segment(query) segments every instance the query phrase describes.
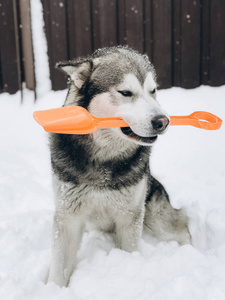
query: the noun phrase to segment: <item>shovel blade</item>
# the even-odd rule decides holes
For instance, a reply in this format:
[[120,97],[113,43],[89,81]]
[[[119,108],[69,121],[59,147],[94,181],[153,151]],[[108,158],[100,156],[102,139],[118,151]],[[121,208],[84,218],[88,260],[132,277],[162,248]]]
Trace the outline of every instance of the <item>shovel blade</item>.
[[84,108],[76,106],[66,106],[66,107],[34,112],[33,116],[36,121],[44,128],[46,132],[58,133],[69,134],[86,134],[94,132],[97,128],[96,127],[94,118],[87,112]]

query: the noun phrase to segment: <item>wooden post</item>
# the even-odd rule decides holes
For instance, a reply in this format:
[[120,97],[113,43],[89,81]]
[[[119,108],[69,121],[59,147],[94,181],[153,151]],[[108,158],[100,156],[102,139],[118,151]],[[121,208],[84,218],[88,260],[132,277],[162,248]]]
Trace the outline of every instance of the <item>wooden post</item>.
[[19,41],[18,30],[17,7],[15,0],[11,1],[0,1],[0,38],[1,42],[0,49],[1,73],[2,87],[2,91],[12,94],[16,93],[17,91],[21,89],[21,75],[20,56]]
[[210,30],[210,85],[217,86],[225,84],[225,36],[224,32],[225,26],[225,0],[213,0],[211,2],[211,6],[210,13],[211,11],[210,20],[210,25],[211,23]]
[[30,1],[28,0],[20,0],[20,15],[21,25],[22,47],[22,57],[24,73],[24,78],[26,85],[27,88],[35,91],[36,86],[35,82],[34,63],[33,48],[32,39],[31,26],[30,5]]

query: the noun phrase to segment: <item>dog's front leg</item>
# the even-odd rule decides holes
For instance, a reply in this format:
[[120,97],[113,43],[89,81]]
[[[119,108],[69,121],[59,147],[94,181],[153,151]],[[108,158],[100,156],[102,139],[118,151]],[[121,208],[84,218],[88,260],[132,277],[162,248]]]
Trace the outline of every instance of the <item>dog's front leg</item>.
[[142,232],[143,226],[144,209],[140,210],[142,211],[136,212],[129,212],[125,215],[123,214],[117,218],[116,224],[116,228],[117,246],[121,249],[130,252],[137,251]]
[[66,214],[64,215],[56,213],[54,217],[53,229],[52,238],[52,255],[49,274],[48,282],[52,281],[61,287],[68,285],[70,277],[75,267],[76,261],[76,253],[79,248],[82,236],[83,230],[83,225],[80,219],[76,217]]

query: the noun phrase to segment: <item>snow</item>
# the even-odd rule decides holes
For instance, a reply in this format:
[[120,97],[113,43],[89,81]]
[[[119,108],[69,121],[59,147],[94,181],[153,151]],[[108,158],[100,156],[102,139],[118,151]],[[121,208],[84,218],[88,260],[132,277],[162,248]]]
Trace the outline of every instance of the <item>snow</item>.
[[47,53],[47,41],[44,32],[43,8],[40,0],[30,0],[31,12],[32,34],[33,46],[34,58],[35,68],[36,90],[37,96],[43,96],[47,92],[51,91],[51,83],[50,78],[49,63]]
[[[66,95],[66,91],[46,92],[34,105],[32,92],[25,90],[23,106],[20,102],[20,94],[10,95],[0,94],[0,155],[1,159],[0,170],[0,288],[0,299],[25,300],[53,299],[118,300],[162,300],[178,299],[187,300],[206,300],[225,299],[225,154],[225,126],[217,131],[207,131],[188,126],[171,126],[165,135],[161,136],[154,147],[151,159],[152,172],[165,186],[171,198],[172,205],[177,208],[184,208],[190,219],[190,229],[193,239],[193,246],[187,245],[180,247],[175,241],[161,242],[144,234],[141,240],[139,251],[130,254],[116,248],[113,235],[95,231],[85,234],[79,254],[79,262],[73,274],[68,288],[60,288],[53,283],[45,284],[50,260],[50,241],[52,221],[54,209],[51,182],[51,173],[47,134],[43,130],[32,118],[32,111],[57,107],[61,105]],[[175,88],[158,91],[158,98],[162,106],[172,115],[185,115],[197,110],[205,110],[218,115],[225,120],[225,86],[215,88],[202,86],[196,89],[190,90]]]

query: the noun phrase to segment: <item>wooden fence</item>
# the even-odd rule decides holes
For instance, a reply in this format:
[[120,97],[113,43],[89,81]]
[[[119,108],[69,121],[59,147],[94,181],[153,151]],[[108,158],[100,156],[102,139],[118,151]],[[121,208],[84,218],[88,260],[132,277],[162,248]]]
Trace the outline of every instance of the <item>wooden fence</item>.
[[12,94],[22,89],[22,83],[26,81],[26,86],[30,89],[35,90],[34,61],[32,48],[32,44],[30,12],[30,4],[29,0],[1,0],[0,3],[0,92],[8,92]]
[[[57,90],[66,88],[66,78],[54,68],[56,62],[90,54],[96,49],[107,46],[120,45],[128,45],[143,53],[147,53],[155,66],[157,73],[159,88],[167,88],[173,86],[180,86],[186,88],[193,88],[202,84],[216,86],[225,84],[225,0],[220,0],[42,0],[47,41],[52,89]],[[0,52],[1,58],[0,87],[1,91],[14,92],[21,88],[21,82],[25,80],[25,62],[21,55],[22,43],[21,32],[18,20],[19,10],[21,13],[21,3],[26,0],[1,0],[5,4],[0,6],[0,15],[3,11],[7,17],[9,37],[5,35],[3,18],[0,18],[1,27],[0,32]],[[13,7],[8,4],[14,2]]]

